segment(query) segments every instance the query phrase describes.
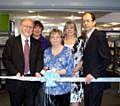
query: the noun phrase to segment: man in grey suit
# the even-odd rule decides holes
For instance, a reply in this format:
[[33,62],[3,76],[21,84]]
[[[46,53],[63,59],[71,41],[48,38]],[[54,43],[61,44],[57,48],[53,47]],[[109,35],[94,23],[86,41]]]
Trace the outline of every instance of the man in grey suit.
[[[38,41],[31,36],[33,28],[33,21],[30,19],[22,19],[20,25],[21,33],[19,36],[10,38],[7,42],[3,52],[3,63],[8,72],[8,76],[16,76],[20,77],[25,76],[33,76],[40,77],[39,71],[43,68],[43,54]],[[35,98],[36,92],[39,87],[38,82],[21,81],[15,80],[7,80],[7,89],[10,95],[10,100],[11,106],[34,106],[35,104]]]
[[85,14],[84,12],[82,19],[83,23],[83,27],[86,33],[86,43],[84,48],[83,59],[83,75],[86,79],[86,81],[84,87],[84,102],[85,106],[100,106],[101,104],[102,97],[104,88],[105,88],[105,83],[91,83],[92,79],[100,77],[105,77],[106,75],[106,68],[107,68],[111,61],[111,56],[106,37],[106,34],[102,32],[95,29],[96,23],[96,19],[94,14],[90,12],[86,12]]

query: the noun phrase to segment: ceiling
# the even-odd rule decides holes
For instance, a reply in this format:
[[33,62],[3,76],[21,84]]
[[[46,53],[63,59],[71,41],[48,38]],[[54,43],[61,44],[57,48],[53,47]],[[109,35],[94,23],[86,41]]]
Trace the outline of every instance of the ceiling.
[[[42,20],[46,20],[48,22],[60,22],[68,20],[65,18],[69,17],[73,18],[72,19],[76,17],[78,20],[75,21],[80,21],[79,18],[77,18],[81,16],[81,14],[77,12],[82,11],[90,11],[95,12],[95,13],[98,19],[105,15],[111,12],[120,12],[120,0],[0,0],[0,11],[10,11],[10,12],[14,18],[18,18],[26,16],[34,16],[36,18],[40,18]],[[35,11],[35,13],[28,13],[29,10]],[[101,21],[100,18],[99,21]],[[38,17],[41,16],[43,17]],[[47,17],[49,18],[46,18]]]
[[[25,17],[32,18],[34,20],[40,20],[44,25],[49,26],[57,26],[62,25],[69,20],[72,20],[76,22],[77,23],[81,23],[81,15],[85,12],[83,11],[72,11],[68,10],[70,11],[57,10],[57,11],[54,10],[50,11],[52,10],[47,11],[43,10],[45,11],[41,10],[43,11],[5,11],[10,13],[10,16],[12,20],[17,21],[23,18],[27,18]],[[92,11],[96,16],[97,22],[97,26],[102,27],[109,28],[114,26],[119,27],[120,25],[120,12],[110,12],[104,11],[106,12],[100,11]],[[106,25],[107,24],[109,25]]]
[[[54,10],[50,11],[46,10],[48,11],[7,11],[10,13],[11,17],[13,20],[20,19],[28,17],[34,19],[34,20],[38,19],[42,21],[46,21],[50,23],[57,23],[55,22],[60,23],[65,22],[69,20],[73,20],[77,22],[81,22],[81,15],[85,12],[83,11],[62,11],[58,10],[60,11],[56,11]],[[112,12],[100,12],[92,11],[96,16],[96,18],[100,18]]]
[[0,0],[0,7],[1,11],[3,9],[11,10],[18,9],[16,10],[23,9],[27,9],[25,10],[32,9],[37,9],[35,10],[44,9],[61,9],[65,10],[66,9],[70,9],[75,10],[73,9],[80,10],[105,10],[103,11],[108,10],[112,10],[116,11],[120,10],[120,0]]
[[[101,27],[102,28],[120,27],[120,0],[81,0],[28,0],[4,0],[0,1],[0,11],[10,12],[10,18],[15,21],[17,20],[17,21],[21,19],[21,18],[28,17],[35,19],[33,20],[38,20],[42,21],[43,24],[48,27],[49,26],[59,26],[63,25],[66,21],[71,20],[73,20],[78,23],[81,23],[81,16],[83,11],[91,11],[95,13],[97,20],[97,26]],[[28,12],[28,11],[32,11],[33,12]],[[110,22],[115,22],[113,23]]]

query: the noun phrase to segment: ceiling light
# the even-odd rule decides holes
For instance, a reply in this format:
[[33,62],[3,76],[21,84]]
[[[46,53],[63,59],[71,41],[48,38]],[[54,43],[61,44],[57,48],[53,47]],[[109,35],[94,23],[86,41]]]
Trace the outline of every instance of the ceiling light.
[[32,10],[28,10],[28,13],[34,13],[36,12]]
[[48,17],[37,15],[36,14],[36,18],[39,19],[47,19]]
[[107,27],[112,26],[108,24],[104,24],[100,26]]
[[118,27],[116,27],[111,29],[115,30],[120,30],[120,28]]
[[79,14],[81,14],[85,13],[85,11],[78,11]]
[[66,17],[64,18],[67,19],[74,20],[81,19],[80,15],[79,17],[77,16],[70,15],[72,16]]
[[120,24],[120,23],[114,22],[109,23],[112,25],[116,25]]

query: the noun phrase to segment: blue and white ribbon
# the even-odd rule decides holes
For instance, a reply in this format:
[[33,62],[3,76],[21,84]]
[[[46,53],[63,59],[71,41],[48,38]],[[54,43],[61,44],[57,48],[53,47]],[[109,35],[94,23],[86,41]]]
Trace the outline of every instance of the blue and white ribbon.
[[[0,79],[10,79],[24,81],[42,81],[40,80],[44,77],[36,78],[38,77],[31,77],[27,76],[29,77],[24,76],[20,77],[20,78],[16,76],[0,76]],[[61,82],[85,82],[85,78],[83,77],[76,78],[68,77],[63,77],[65,78],[61,77],[63,78],[59,78],[59,80],[57,80],[53,78],[51,79],[52,81]],[[120,77],[100,77],[96,79],[93,79],[92,82],[120,82]]]

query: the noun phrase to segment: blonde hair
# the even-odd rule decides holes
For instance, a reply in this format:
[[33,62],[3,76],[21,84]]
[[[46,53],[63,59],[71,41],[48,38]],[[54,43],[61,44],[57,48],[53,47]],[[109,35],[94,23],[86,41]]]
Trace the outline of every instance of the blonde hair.
[[73,25],[74,27],[75,34],[74,32],[75,37],[77,37],[77,29],[76,25],[74,21],[67,21],[64,27],[63,33],[64,31],[64,38],[66,35],[65,31],[69,25]]

